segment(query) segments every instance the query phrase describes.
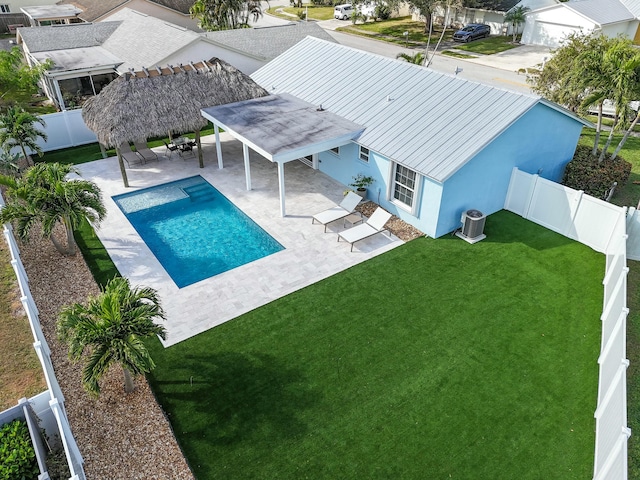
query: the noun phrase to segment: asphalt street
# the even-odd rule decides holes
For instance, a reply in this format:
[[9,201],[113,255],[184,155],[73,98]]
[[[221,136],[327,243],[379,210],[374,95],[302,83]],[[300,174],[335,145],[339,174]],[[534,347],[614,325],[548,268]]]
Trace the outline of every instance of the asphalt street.
[[[436,54],[428,68],[444,73],[455,75],[470,80],[494,86],[524,93],[530,93],[530,89],[526,82],[525,76],[517,73],[519,68],[531,67],[541,62],[548,51],[523,47],[519,47],[506,53],[471,60],[456,58],[444,55]],[[348,25],[350,21],[332,20],[317,22],[323,28],[339,43],[348,46],[395,59],[399,53],[415,54],[418,50],[413,49],[407,49],[397,45],[356,35],[352,35],[335,31],[338,27]],[[274,26],[289,23],[285,20],[266,14],[253,25],[259,27]],[[263,2],[263,11],[270,7],[290,5],[288,0],[274,0],[269,3]]]

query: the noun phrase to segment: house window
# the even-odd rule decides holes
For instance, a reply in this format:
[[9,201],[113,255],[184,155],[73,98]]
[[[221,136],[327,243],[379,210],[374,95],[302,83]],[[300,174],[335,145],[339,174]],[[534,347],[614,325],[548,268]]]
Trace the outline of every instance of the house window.
[[330,151],[335,154],[338,155],[339,155],[339,147],[334,147],[336,148],[331,148]]
[[10,8],[8,4],[0,4],[0,13],[10,13]]
[[360,160],[361,160],[368,163],[369,161],[369,149],[362,146],[360,146],[359,149],[359,156]]
[[395,172],[393,182],[393,198],[399,202],[413,209],[416,190],[417,175],[416,172],[409,169],[401,165],[395,164]]

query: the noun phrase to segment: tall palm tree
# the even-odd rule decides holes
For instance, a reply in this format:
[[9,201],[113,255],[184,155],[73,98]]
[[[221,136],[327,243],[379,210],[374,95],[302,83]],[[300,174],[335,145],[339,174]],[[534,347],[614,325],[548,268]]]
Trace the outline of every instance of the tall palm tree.
[[405,53],[400,53],[395,57],[398,59],[402,59],[410,63],[418,65],[422,65],[424,64],[425,56],[423,52],[418,52],[414,54],[413,55]]
[[68,344],[70,358],[77,361],[88,350],[88,359],[83,369],[82,384],[92,396],[99,396],[100,390],[99,381],[113,364],[119,364],[123,367],[125,392],[132,392],[134,388],[132,375],[138,375],[150,372],[154,368],[155,364],[143,342],[143,338],[157,335],[166,339],[166,331],[164,327],[154,323],[154,319],[164,320],[165,316],[156,291],[148,287],[139,287],[131,288],[129,281],[121,277],[116,277],[110,280],[98,296],[90,297],[86,306],[77,303],[63,308],[59,314],[58,333],[61,339]]
[[23,156],[29,165],[33,165],[33,161],[27,153],[26,147],[41,156],[43,151],[37,142],[38,136],[47,142],[47,135],[36,127],[35,124],[39,124],[45,127],[45,122],[41,118],[26,111],[22,107],[14,106],[8,108],[6,111],[0,114],[0,146],[7,150],[17,147],[21,148]]
[[530,10],[529,7],[522,6],[518,6],[509,10],[506,14],[504,20],[507,23],[511,24],[513,28],[513,43],[516,43],[517,32],[518,28],[521,24],[525,23],[526,17],[526,13]]
[[[634,100],[640,89],[640,54],[634,48],[629,48],[629,44],[625,42],[619,42],[605,52],[603,59],[607,76],[611,86],[611,96],[615,109],[614,121],[609,135],[598,160],[602,162],[611,144],[614,134],[614,130],[618,127],[620,123],[625,121],[630,112],[629,101]],[[614,154],[613,159],[619,152],[619,148]],[[627,139],[623,137],[622,145]],[[632,123],[634,127],[636,122]]]
[[[32,227],[40,221],[42,236],[50,239],[58,251],[65,255],[75,255],[77,248],[72,231],[80,226],[83,219],[98,224],[106,214],[100,190],[93,182],[81,179],[67,179],[67,175],[79,172],[69,165],[41,163],[29,168],[20,178],[0,174],[0,185],[7,186],[7,203],[0,213],[0,223],[16,221],[16,232],[21,239],[27,240]],[[64,226],[66,233],[66,248],[59,242],[52,233],[59,222]]]
[[228,30],[249,27],[249,18],[253,19],[254,22],[263,16],[263,14],[260,0],[196,0],[190,9],[190,16],[198,19],[200,28],[207,31]]

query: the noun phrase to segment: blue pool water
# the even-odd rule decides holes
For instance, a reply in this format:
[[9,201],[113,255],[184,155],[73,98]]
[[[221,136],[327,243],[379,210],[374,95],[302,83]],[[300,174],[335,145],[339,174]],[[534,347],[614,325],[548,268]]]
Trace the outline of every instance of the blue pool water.
[[112,197],[118,206],[179,288],[186,286],[280,251],[283,247],[210,184],[199,175],[181,180]]

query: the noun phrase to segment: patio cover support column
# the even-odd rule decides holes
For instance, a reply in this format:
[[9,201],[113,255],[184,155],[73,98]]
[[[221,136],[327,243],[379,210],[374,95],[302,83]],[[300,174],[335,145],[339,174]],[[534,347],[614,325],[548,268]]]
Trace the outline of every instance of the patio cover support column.
[[251,190],[251,178],[250,171],[249,152],[247,144],[243,143],[243,151],[245,171],[246,181],[246,188],[248,191]]
[[284,163],[278,162],[278,178],[279,182],[280,204],[280,209],[281,217],[286,217],[285,204],[285,194],[284,171]]
[[221,147],[220,143],[219,128],[217,124],[214,124],[215,141],[216,147],[216,154],[217,156],[219,170],[223,168],[223,163]]

